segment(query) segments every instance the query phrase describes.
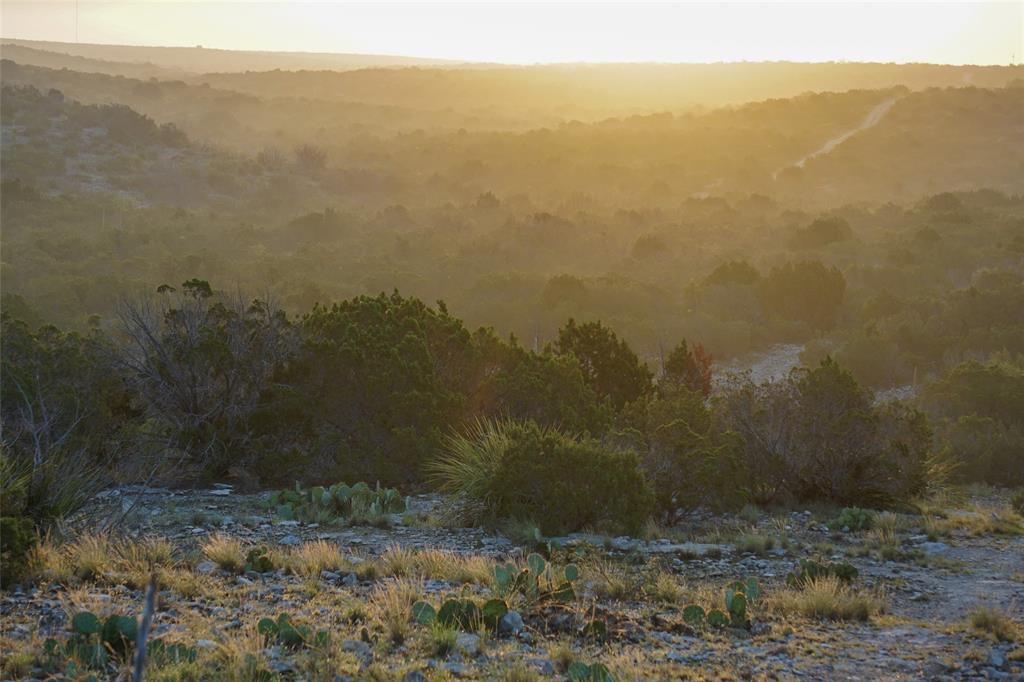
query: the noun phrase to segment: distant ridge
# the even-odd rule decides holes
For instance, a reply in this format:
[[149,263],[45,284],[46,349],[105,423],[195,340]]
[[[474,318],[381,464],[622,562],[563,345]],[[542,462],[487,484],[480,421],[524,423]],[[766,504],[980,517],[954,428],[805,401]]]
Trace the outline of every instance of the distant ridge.
[[[148,66],[188,74],[196,74],[214,71],[219,72],[267,71],[276,70],[350,70],[368,68],[422,66],[440,67],[464,65],[457,61],[387,55],[332,53],[244,51],[194,47],[162,47],[94,44],[41,41],[4,37],[2,41],[4,49],[14,46],[64,55],[74,58]],[[39,66],[51,66],[40,62]]]

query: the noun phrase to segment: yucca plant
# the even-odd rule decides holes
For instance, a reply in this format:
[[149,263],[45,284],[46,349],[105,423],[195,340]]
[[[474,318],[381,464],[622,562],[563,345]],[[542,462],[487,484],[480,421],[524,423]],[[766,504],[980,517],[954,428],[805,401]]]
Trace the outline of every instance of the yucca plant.
[[465,514],[470,515],[484,513],[495,506],[493,481],[496,476],[503,455],[516,438],[524,433],[527,427],[523,423],[507,418],[493,419],[477,419],[461,431],[450,434],[444,441],[444,454],[426,465],[427,475],[440,491],[452,496]]

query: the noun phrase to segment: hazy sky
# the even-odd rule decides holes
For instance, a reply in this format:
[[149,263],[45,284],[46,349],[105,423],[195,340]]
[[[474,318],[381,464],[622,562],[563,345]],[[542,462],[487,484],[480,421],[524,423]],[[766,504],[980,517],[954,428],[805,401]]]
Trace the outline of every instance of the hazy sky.
[[9,2],[1,0],[2,36],[50,40],[144,45],[198,45],[234,49],[371,53],[504,62],[603,61],[865,60],[874,61],[1004,64],[1024,58],[1024,0],[1001,2],[810,2],[542,3],[484,2],[462,3],[414,2],[378,2],[372,3],[137,0],[133,2],[81,0],[77,3],[64,1]]

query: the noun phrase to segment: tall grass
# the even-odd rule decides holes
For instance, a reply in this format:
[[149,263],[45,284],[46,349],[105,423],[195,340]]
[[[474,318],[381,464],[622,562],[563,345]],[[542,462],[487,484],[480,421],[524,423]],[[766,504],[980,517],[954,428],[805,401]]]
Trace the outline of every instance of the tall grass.
[[866,621],[886,610],[886,602],[880,593],[860,590],[844,583],[834,576],[822,576],[810,580],[801,588],[791,588],[779,591],[769,596],[766,602],[769,609],[785,616],[797,616],[814,620],[855,621]]

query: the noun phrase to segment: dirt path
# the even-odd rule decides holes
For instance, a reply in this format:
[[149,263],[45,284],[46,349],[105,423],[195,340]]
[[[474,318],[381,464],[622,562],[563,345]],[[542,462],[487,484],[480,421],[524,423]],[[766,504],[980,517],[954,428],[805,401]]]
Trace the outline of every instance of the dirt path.
[[808,160],[830,153],[841,144],[853,136],[878,124],[899,99],[894,97],[879,104],[872,108],[860,125],[837,136],[827,141],[818,149],[808,154],[789,166],[781,167],[772,177],[776,177],[784,170],[790,167],[803,168]]

